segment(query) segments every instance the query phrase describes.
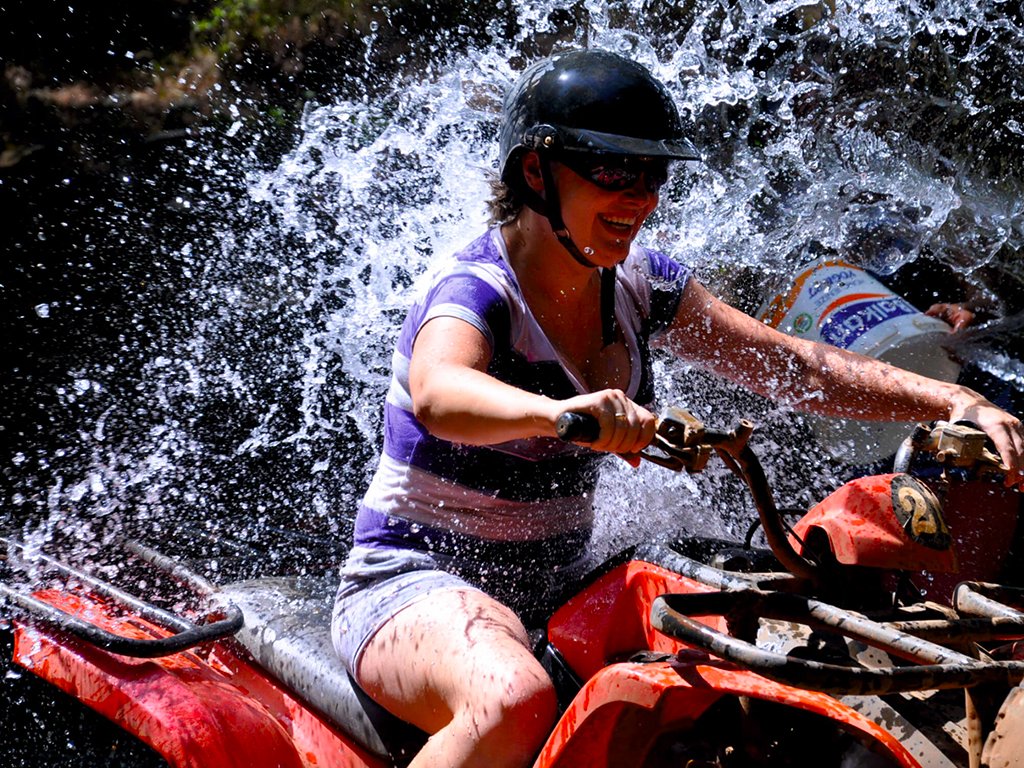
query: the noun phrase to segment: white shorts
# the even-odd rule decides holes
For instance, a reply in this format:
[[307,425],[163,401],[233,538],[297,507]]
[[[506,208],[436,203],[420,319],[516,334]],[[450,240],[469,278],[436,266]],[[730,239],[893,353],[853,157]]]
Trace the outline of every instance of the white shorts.
[[[528,556],[516,557],[517,542],[502,542],[509,556],[500,563],[415,549],[379,548],[364,545],[353,547],[341,571],[341,582],[336,597],[332,619],[332,638],[336,651],[354,679],[365,646],[388,621],[404,608],[439,591],[453,589],[477,589],[506,604],[517,613],[528,630],[542,626],[566,596],[577,588],[579,580],[590,568],[590,559],[580,550],[571,561],[556,564],[542,563]],[[530,542],[528,549],[537,546]]]

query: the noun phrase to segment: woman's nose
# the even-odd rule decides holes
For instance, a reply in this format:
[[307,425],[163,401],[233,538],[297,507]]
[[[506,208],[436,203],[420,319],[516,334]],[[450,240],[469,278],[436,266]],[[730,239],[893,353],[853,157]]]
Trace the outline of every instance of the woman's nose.
[[624,191],[635,197],[640,197],[657,196],[659,190],[662,185],[662,181],[656,176],[645,170],[641,173],[636,182]]

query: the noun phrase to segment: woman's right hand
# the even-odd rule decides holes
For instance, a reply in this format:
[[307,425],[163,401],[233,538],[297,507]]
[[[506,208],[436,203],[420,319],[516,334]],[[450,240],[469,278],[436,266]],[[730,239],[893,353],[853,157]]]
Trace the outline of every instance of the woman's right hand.
[[638,466],[640,462],[639,452],[648,446],[655,434],[657,419],[651,412],[630,400],[621,390],[609,389],[557,402],[558,412],[554,415],[554,419],[565,412],[586,413],[597,419],[600,429],[597,440],[585,444],[590,448],[617,454],[633,466]]

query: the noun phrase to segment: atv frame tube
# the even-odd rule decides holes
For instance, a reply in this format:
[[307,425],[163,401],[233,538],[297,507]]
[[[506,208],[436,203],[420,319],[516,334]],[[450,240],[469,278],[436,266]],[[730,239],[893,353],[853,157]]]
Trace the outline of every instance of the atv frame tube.
[[[135,658],[154,658],[174,654],[205,643],[234,635],[242,626],[244,619],[242,612],[232,603],[218,609],[219,619],[205,624],[197,624],[136,597],[100,579],[49,556],[40,553],[32,556],[33,562],[38,562],[87,587],[94,592],[122,605],[139,616],[171,632],[168,637],[147,639],[125,637],[115,634],[0,582],[0,600],[10,604],[32,618],[41,620],[61,630],[112,653]],[[12,539],[0,537],[0,544],[23,553],[27,552],[24,545]]]
[[[1015,685],[1024,680],[1024,661],[981,661],[855,614],[803,596],[756,590],[696,594],[667,594],[654,599],[651,610],[652,625],[662,633],[779,682],[836,695],[880,695],[913,691],[971,687],[986,683]],[[916,666],[850,667],[798,658],[760,648],[753,644],[717,631],[690,617],[715,614],[738,615],[742,612],[820,627],[864,642],[915,662]],[[1016,625],[1024,633],[1024,620]]]

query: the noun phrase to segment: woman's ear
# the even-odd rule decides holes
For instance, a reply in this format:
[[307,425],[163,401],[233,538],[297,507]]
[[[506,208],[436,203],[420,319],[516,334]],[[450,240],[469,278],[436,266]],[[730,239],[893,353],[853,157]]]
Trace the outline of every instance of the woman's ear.
[[543,198],[544,196],[544,184],[540,157],[537,151],[528,151],[521,158],[523,177],[526,183],[532,190]]

